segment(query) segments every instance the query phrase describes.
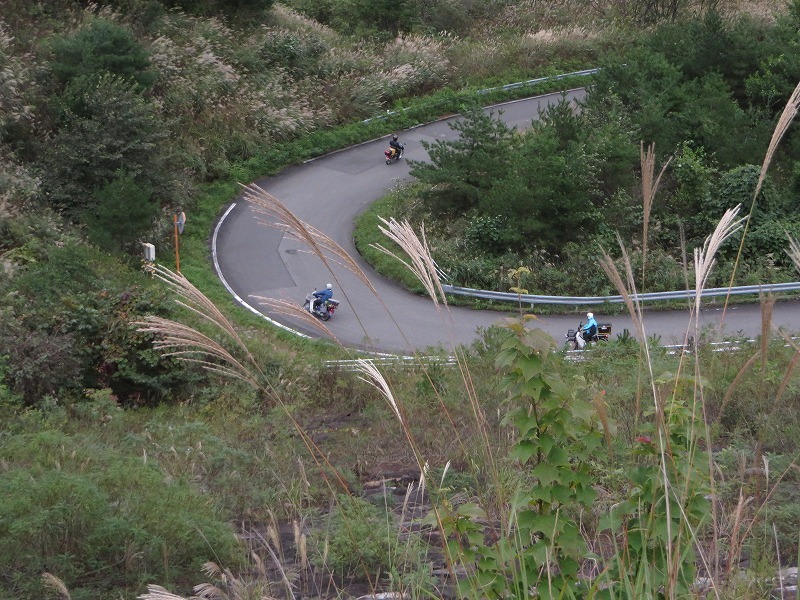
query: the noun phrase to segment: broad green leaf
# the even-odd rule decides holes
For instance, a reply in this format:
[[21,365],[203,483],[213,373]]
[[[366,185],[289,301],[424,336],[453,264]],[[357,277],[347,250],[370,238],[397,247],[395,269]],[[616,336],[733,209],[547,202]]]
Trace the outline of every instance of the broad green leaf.
[[539,481],[540,485],[548,485],[554,481],[559,481],[559,473],[555,466],[545,463],[541,463],[533,469],[532,473]]
[[588,422],[592,420],[596,414],[596,408],[589,402],[577,399],[576,399],[569,403],[569,410],[573,418]]
[[517,445],[513,447],[509,454],[511,458],[517,460],[522,463],[526,463],[534,454],[536,451],[536,446],[531,442],[527,440],[521,440]]
[[578,502],[585,506],[589,506],[593,503],[595,499],[597,494],[595,490],[591,485],[587,485],[579,484],[575,490],[575,495]]
[[547,486],[537,485],[532,488],[530,497],[531,503],[536,502],[540,500],[548,504],[552,503],[553,499],[552,490],[552,486]]
[[544,565],[547,561],[548,557],[552,554],[549,542],[547,540],[541,539],[531,546],[528,552],[534,559],[539,566]]
[[520,395],[534,399],[538,399],[544,386],[544,382],[538,377],[524,382],[520,387]]
[[517,516],[517,520],[518,526],[522,529],[527,530],[531,530],[535,524],[538,513],[531,509],[526,509],[518,512]]
[[550,351],[554,344],[553,337],[542,330],[537,328],[538,329],[528,329],[522,339],[522,342],[528,347],[537,352],[540,356],[545,357]]
[[467,503],[460,505],[456,511],[458,515],[464,516],[472,518],[486,518],[486,514],[484,510],[474,503]]
[[546,433],[542,433],[539,437],[538,442],[539,447],[545,455],[549,454],[554,445],[554,439],[550,435]]
[[567,486],[559,484],[555,484],[550,487],[551,493],[553,500],[565,505],[567,503],[571,500],[573,494],[571,489]]
[[536,355],[533,355],[521,358],[517,361],[516,366],[520,371],[525,380],[529,380],[540,374],[542,370],[542,362],[540,357]]
[[569,455],[565,449],[561,447],[557,446],[553,446],[547,454],[547,458],[548,462],[554,465],[561,466],[569,466]]

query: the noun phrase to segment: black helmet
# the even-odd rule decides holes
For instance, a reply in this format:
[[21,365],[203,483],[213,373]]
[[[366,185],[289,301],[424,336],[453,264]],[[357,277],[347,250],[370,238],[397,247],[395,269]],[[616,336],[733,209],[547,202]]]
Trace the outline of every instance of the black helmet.
[[393,140],[396,141],[398,140],[398,138],[397,134],[393,134],[392,137]]

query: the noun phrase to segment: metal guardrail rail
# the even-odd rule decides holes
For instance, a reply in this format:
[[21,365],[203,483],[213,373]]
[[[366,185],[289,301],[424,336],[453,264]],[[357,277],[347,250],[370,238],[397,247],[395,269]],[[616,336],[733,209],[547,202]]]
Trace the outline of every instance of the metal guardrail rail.
[[[572,77],[576,77],[593,75],[600,71],[598,67],[584,70],[533,79],[524,81],[516,82],[500,86],[478,90],[473,93],[479,95],[485,95],[495,91],[501,90],[506,91],[525,86],[529,86],[550,81],[557,81]],[[383,114],[362,120],[362,123],[369,123],[376,120],[383,120],[390,116],[398,114],[398,111],[387,110],[386,114]],[[411,109],[408,107],[400,109],[400,112],[405,112]]]
[[[448,294],[469,296],[477,298],[511,302],[520,302],[533,305],[538,304],[569,305],[575,306],[586,305],[619,304],[624,302],[622,295],[608,296],[556,296],[525,294],[520,295],[508,292],[499,292],[460,287],[451,285],[443,285],[443,290]],[[739,295],[781,292],[790,292],[800,290],[800,281],[787,283],[741,286],[729,288],[711,288],[702,290],[701,297],[710,297],[730,295]],[[645,302],[695,298],[696,294],[695,290],[677,290],[679,291],[658,292],[635,294],[631,296],[633,300]]]

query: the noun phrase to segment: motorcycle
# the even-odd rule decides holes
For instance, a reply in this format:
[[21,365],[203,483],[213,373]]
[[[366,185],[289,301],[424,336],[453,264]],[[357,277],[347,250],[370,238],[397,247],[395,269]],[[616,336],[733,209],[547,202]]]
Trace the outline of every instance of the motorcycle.
[[400,143],[400,148],[399,152],[396,148],[391,147],[387,148],[384,153],[386,160],[386,164],[388,165],[401,159],[402,159],[403,155],[404,145]]
[[607,323],[598,324],[597,331],[594,336],[587,340],[582,331],[582,320],[577,329],[569,329],[565,335],[566,341],[566,345],[572,350],[583,350],[587,343],[594,345],[599,342],[608,342],[610,337],[612,328],[611,324]]
[[315,300],[317,300],[314,295],[316,291],[315,289],[314,292],[307,294],[303,305],[303,309],[324,321],[328,321],[334,314],[339,305],[339,301],[332,298],[328,299],[323,302],[317,302],[313,312],[311,307],[314,306]]

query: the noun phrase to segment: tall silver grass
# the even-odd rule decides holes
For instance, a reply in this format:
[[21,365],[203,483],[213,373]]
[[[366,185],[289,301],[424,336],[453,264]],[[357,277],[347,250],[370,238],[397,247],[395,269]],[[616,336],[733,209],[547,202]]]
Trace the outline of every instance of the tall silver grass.
[[640,160],[642,175],[643,221],[642,252],[642,275],[641,286],[643,291],[645,284],[645,276],[646,272],[645,268],[647,255],[649,232],[649,225],[652,206],[662,177],[671,161],[671,157],[663,164],[658,176],[655,176],[655,144],[650,144],[645,151],[644,144],[640,142]]

